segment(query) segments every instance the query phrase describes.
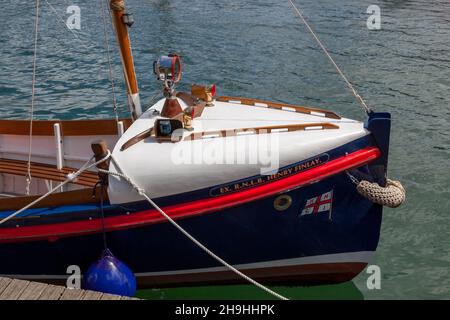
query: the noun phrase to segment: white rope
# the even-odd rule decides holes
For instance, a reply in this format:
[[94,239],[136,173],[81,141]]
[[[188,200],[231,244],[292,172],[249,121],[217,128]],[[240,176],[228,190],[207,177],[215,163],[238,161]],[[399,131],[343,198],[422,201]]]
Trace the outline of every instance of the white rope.
[[114,163],[116,167],[122,173],[116,172],[112,172],[98,168],[98,171],[104,173],[121,177],[125,180],[158,211],[174,226],[189,239],[209,255],[220,263],[239,276],[266,292],[281,300],[287,300],[289,299],[277,293],[249,277],[234,267],[218,256],[191,235],[168,215],[149,197],[147,195],[143,189],[133,182],[131,178],[125,175],[123,171],[115,160],[109,149],[107,155],[103,158],[89,165],[88,164],[93,158],[88,161],[76,172],[67,175],[67,179],[40,197],[19,210],[1,220],[0,225],[8,221],[36,204],[47,197],[52,193],[59,189],[66,184],[74,180],[83,172],[110,158]]
[[134,183],[131,178],[127,176],[118,164],[114,157],[111,154],[111,159],[116,167],[120,172],[111,172],[107,170],[97,169],[101,172],[108,174],[117,176],[122,178],[126,181],[143,197],[162,215],[175,227],[189,239],[210,256],[233,272],[247,281],[251,283],[257,287],[279,299],[284,300],[289,300],[289,299],[277,293],[256,281],[243,273],[234,267],[218,256],[210,250],[199,241],[190,234],[161,209],[145,192],[146,191]]
[[352,93],[367,113],[371,113],[371,109],[368,106],[363,98],[358,93],[351,83],[347,78],[343,72],[331,56],[328,51],[322,43],[319,38],[310,26],[304,17],[301,12],[292,0],[288,0],[288,1],[307,28],[308,30],[329,59],[337,71],[346,83]]
[[28,160],[27,165],[26,188],[26,195],[30,195],[31,175],[31,167],[32,145],[33,121],[34,112],[35,94],[36,72],[37,50],[38,35],[39,17],[39,9],[40,1],[36,0],[36,12],[34,36],[34,47],[33,64],[32,87],[32,92],[30,112],[29,135],[29,141]]
[[[109,42],[107,37],[106,20],[104,13],[104,5],[103,0],[99,0],[100,2],[100,9],[103,21],[104,40],[107,53],[108,66],[109,72],[109,77],[111,84],[112,93],[113,101],[113,110],[115,114],[115,119],[117,123],[119,120],[119,114],[115,88],[114,72],[113,71],[110,53],[110,49]],[[59,14],[55,8],[48,0],[44,0],[49,7],[53,12],[58,19],[65,27],[65,29],[69,30],[72,34],[80,43],[83,47],[89,51],[93,51],[88,45],[96,46],[99,45],[88,38],[83,39],[79,37],[77,33],[73,29],[69,28],[63,16]],[[66,4],[69,1],[65,0]]]
[[66,180],[55,187],[40,197],[19,210],[1,220],[0,225],[4,223],[18,215],[36,204],[47,197],[54,192],[58,190],[63,186],[70,182],[74,181],[81,173],[93,167],[102,162],[106,161],[111,155],[110,151],[108,151],[107,155],[103,158],[89,165],[93,158],[87,161],[78,171],[68,174]]
[[109,76],[111,84],[112,95],[113,99],[113,110],[115,114],[116,122],[120,121],[119,120],[117,105],[117,102],[115,90],[115,86],[114,75],[111,60],[110,52],[110,48],[108,39],[107,26],[105,14],[104,4],[104,0],[100,0],[100,7],[103,24],[104,38],[105,45],[107,53],[108,64],[109,72]]

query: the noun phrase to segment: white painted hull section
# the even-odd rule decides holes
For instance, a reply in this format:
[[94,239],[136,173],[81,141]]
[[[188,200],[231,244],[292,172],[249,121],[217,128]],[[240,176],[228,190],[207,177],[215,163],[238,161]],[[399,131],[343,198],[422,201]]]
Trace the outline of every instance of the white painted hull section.
[[[325,122],[337,124],[340,129],[298,131],[204,139],[174,143],[166,142],[160,143],[152,137],[139,142],[124,151],[120,151],[121,146],[130,139],[153,126],[154,122],[160,116],[152,116],[151,110],[147,110],[124,134],[119,140],[113,152],[113,156],[125,173],[129,176],[153,198],[178,194],[213,186],[268,172],[271,163],[281,167],[307,159],[345,144],[368,134],[362,122],[346,119],[335,119],[281,110],[216,101],[214,107],[207,107],[200,118],[196,118],[192,123],[196,132],[294,124]],[[143,200],[128,184],[117,177],[110,176],[108,193],[110,200],[113,204]],[[251,148],[272,151],[271,160],[264,163],[263,158],[241,164],[236,164],[239,155],[248,155]],[[190,149],[197,157],[192,158],[200,161],[188,163],[186,154]],[[161,110],[165,100],[160,100],[152,109]],[[213,153],[224,149],[224,157],[215,157]],[[118,171],[112,163],[109,170]],[[223,158],[222,163],[217,163],[216,158]],[[180,101],[181,106],[185,107],[184,103]]]

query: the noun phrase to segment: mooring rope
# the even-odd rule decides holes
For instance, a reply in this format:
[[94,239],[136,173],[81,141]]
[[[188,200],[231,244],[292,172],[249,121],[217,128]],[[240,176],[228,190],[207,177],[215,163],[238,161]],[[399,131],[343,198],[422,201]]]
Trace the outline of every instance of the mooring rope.
[[97,168],[99,172],[120,177],[126,181],[159,212],[174,226],[190,240],[210,256],[236,274],[257,287],[279,299],[284,300],[289,300],[289,299],[277,293],[246,275],[234,267],[218,256],[190,234],[161,209],[145,192],[145,191],[132,181],[132,179],[125,174],[109,150],[108,151],[107,155],[103,158],[89,165],[88,164],[92,161],[93,157],[88,161],[77,171],[67,175],[67,179],[34,201],[0,221],[0,225],[4,223],[18,215],[44,199],[57,190],[66,184],[74,180],[83,172],[105,161],[110,158],[114,163],[116,167],[120,172],[113,172]]
[[36,71],[37,57],[38,30],[39,28],[39,12],[40,0],[36,0],[36,10],[35,12],[36,16],[35,20],[34,37],[34,46],[33,63],[32,86],[32,93],[30,110],[29,115],[30,113],[29,128],[29,142],[28,159],[27,166],[26,187],[26,195],[30,195],[31,178],[32,180],[31,171],[32,144],[33,124],[35,97]]
[[298,16],[305,25],[309,31],[320,47],[329,59],[339,74],[346,83],[348,87],[357,100],[361,105],[368,115],[371,111],[371,110],[365,101],[362,97],[357,91],[334,60],[331,56],[328,51],[319,38],[313,30],[302,14],[300,9],[296,6],[292,0],[288,0],[288,1],[295,11]]
[[228,269],[247,281],[271,295],[279,299],[284,300],[290,300],[274,291],[246,275],[221,258],[209,249],[198,240],[194,237],[176,222],[166,213],[146,194],[144,190],[135,183],[130,177],[125,174],[123,170],[118,164],[114,157],[111,154],[111,159],[116,167],[120,172],[112,172],[108,170],[98,169],[100,172],[116,176],[123,178],[127,182],[137,191],[139,195],[143,197],[162,215],[176,228],[182,233],[190,240],[200,248],[206,253]]

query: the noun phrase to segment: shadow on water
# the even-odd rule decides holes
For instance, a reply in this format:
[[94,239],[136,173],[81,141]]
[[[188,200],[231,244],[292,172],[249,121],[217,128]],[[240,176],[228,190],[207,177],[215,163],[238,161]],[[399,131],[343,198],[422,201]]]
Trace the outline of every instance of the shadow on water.
[[[154,289],[138,290],[136,297],[151,300],[199,300],[203,299],[208,300],[258,300],[275,299],[255,286],[249,285],[230,285],[228,286],[213,286],[191,287],[172,288],[162,289]],[[363,300],[364,296],[354,283],[350,281],[341,284],[304,287],[296,287],[276,286],[270,288],[290,299],[297,300]]]

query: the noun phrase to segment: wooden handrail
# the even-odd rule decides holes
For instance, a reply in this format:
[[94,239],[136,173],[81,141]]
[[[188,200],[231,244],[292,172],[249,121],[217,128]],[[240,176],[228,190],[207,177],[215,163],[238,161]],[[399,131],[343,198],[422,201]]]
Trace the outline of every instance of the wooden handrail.
[[256,106],[258,103],[267,105],[268,108],[278,109],[281,110],[285,107],[287,108],[291,108],[295,110],[295,112],[313,115],[321,116],[322,113],[324,117],[335,119],[342,119],[339,115],[334,112],[317,108],[307,107],[281,103],[271,102],[263,100],[246,98],[226,96],[221,96],[216,98],[217,101],[226,102],[235,101],[239,101],[240,104],[252,106]]

